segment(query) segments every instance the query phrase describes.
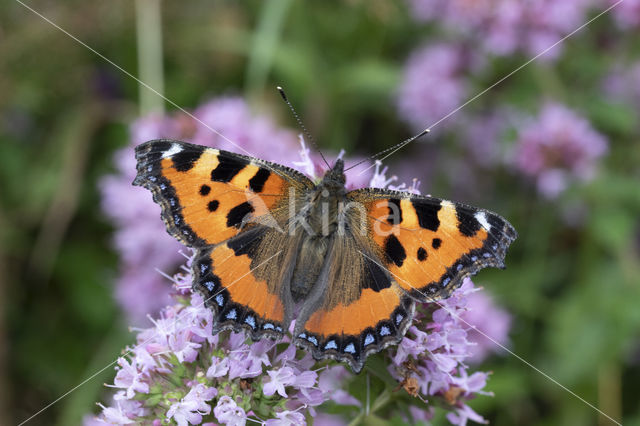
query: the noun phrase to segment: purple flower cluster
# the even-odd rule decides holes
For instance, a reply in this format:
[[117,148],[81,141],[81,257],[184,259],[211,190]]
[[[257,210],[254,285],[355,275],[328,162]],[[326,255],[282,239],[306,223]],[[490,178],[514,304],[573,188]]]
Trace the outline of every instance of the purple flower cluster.
[[411,124],[414,129],[421,130],[439,120],[459,106],[465,99],[468,89],[462,73],[470,67],[471,58],[459,45],[443,43],[424,47],[413,52],[406,63],[401,85],[398,90],[397,101],[397,107],[400,116]]
[[[253,343],[245,333],[224,332],[212,335],[213,312],[205,307],[202,295],[190,293],[191,274],[179,273],[173,279],[174,295],[180,302],[163,309],[151,328],[137,329],[136,345],[128,349],[123,357],[118,359],[117,373],[112,387],[117,389],[110,407],[98,404],[103,409],[99,416],[85,419],[85,425],[104,424],[161,424],[162,419],[173,420],[180,426],[213,421],[229,425],[243,425],[248,421],[269,424],[305,424],[307,415],[316,416],[316,408],[329,401],[360,408],[361,403],[344,389],[352,376],[342,365],[317,365],[309,353],[299,350],[285,337],[279,341],[264,339]],[[410,393],[409,383],[412,379],[419,390],[415,390],[415,397],[440,399],[452,408],[448,418],[454,424],[464,425],[467,419],[482,422],[482,418],[465,404],[465,400],[483,392],[488,374],[479,371],[469,375],[464,361],[474,356],[475,345],[471,339],[473,319],[465,320],[474,309],[473,298],[476,290],[469,279],[452,297],[437,304],[422,304],[415,322],[399,346],[387,349],[385,355],[390,361],[390,371]],[[495,320],[508,325],[508,321],[493,312],[491,307],[484,306],[476,316],[481,319],[480,330]],[[413,406],[411,412],[414,419],[431,417],[432,413]]]
[[[137,120],[131,127],[130,144],[116,153],[114,159],[116,173],[103,178],[100,183],[102,198],[102,209],[115,226],[114,244],[120,255],[121,269],[115,292],[116,299],[133,324],[140,324],[148,313],[154,313],[172,301],[169,297],[170,288],[154,268],[160,268],[172,274],[184,259],[179,253],[181,245],[166,233],[164,225],[160,219],[160,208],[153,201],[149,191],[131,185],[136,173],[134,149],[136,145],[152,139],[163,138],[186,140],[203,145],[243,153],[242,149],[268,160],[290,163],[298,158],[298,141],[294,132],[278,128],[268,118],[253,115],[245,102],[241,98],[227,97],[212,100],[197,108],[193,114],[197,120],[181,115],[166,117],[151,116]],[[227,137],[220,137],[210,129],[214,129]]]
[[478,363],[485,359],[489,354],[495,352],[500,353],[500,348],[495,342],[505,345],[510,341],[508,335],[511,325],[511,317],[508,312],[496,305],[488,292],[475,288],[474,290],[470,290],[466,292],[467,302],[467,309],[461,315],[461,320],[474,327],[468,333],[469,340],[476,344],[470,348],[470,353],[469,362]]
[[588,181],[593,177],[597,169],[598,161],[608,150],[608,144],[606,139],[592,128],[589,121],[563,105],[552,103],[544,105],[538,117],[532,120],[519,131],[518,138],[513,160],[516,167],[523,174],[536,180],[538,191],[547,198],[555,198],[568,187],[573,180]]
[[[466,279],[463,284],[450,298],[434,303],[424,303],[418,307],[414,324],[409,330],[393,355],[389,371],[404,386],[407,391],[426,400],[437,398],[452,409],[447,418],[452,424],[464,425],[468,419],[482,424],[485,420],[464,402],[480,394],[490,395],[484,390],[489,373],[475,372],[470,375],[465,361],[474,356],[479,357],[478,347],[471,333],[485,329],[494,321],[502,322],[502,327],[508,328],[509,320],[505,313],[492,313],[490,305],[485,305],[486,312],[477,312],[474,319],[480,319],[484,324],[473,323],[468,313],[475,311],[475,306],[471,304],[476,300],[474,295],[477,291],[471,280]],[[415,421],[432,417],[432,410],[423,410],[414,406],[411,413]],[[502,344],[506,338],[506,333],[500,336],[494,335],[495,340]],[[482,317],[483,313],[491,316]]]
[[630,30],[640,26],[640,0],[623,0],[620,4],[618,0],[607,0],[612,5],[618,3],[612,11],[612,13],[617,24],[621,29]]
[[640,62],[636,62],[629,65],[616,64],[604,81],[603,90],[607,95],[615,100],[630,104],[636,107],[640,107]]
[[315,362],[310,355],[298,350],[285,338],[278,342],[267,339],[252,343],[245,333],[224,332],[212,335],[213,313],[205,307],[203,297],[184,288],[192,281],[189,273],[174,276],[174,293],[182,302],[166,307],[150,328],[138,329],[136,345],[127,349],[125,356],[118,359],[117,373],[112,386],[117,389],[110,407],[101,406],[102,412],[98,417],[85,420],[85,424],[103,422],[115,424],[152,423],[161,419],[172,419],[179,425],[196,424],[215,419],[221,424],[238,425],[250,420],[261,422],[267,418],[292,421],[290,424],[303,424],[306,412],[314,414],[314,408],[329,400],[345,404],[360,404],[339,388],[348,374],[343,366],[324,367],[313,370]]
[[[480,43],[481,47],[489,53],[501,56],[521,51],[534,56],[541,52],[586,21],[587,13],[594,2],[593,0],[537,0],[524,2],[515,0],[481,0],[477,1],[461,0],[408,0],[414,18],[419,21],[437,22],[447,30],[459,33],[465,39]],[[561,46],[557,46],[542,57],[549,59],[557,57],[561,50]]]

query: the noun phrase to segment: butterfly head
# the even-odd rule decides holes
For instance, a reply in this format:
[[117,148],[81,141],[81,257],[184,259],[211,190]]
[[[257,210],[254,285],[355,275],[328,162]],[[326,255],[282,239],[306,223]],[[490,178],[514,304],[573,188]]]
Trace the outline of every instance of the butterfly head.
[[335,163],[331,169],[326,172],[320,184],[320,186],[331,188],[332,187],[344,188],[346,182],[346,178],[344,172],[344,163],[342,159],[337,159]]

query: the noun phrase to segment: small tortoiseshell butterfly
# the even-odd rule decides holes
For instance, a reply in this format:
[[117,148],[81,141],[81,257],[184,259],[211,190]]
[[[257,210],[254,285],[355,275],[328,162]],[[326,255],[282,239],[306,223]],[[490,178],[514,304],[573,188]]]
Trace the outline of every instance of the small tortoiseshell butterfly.
[[432,301],[448,297],[466,277],[487,266],[503,268],[506,249],[516,237],[515,229],[496,213],[436,198],[403,192],[370,188],[346,191],[343,161],[339,159],[317,184],[301,173],[285,166],[238,154],[172,140],[154,140],[136,147],[137,176],[133,184],[148,188],[162,209],[162,217],[170,234],[197,252],[193,265],[193,288],[203,295],[215,318],[214,331],[247,329],[255,341],[263,336],[281,337],[295,318],[294,341],[312,352],[316,359],[330,358],[348,362],[355,372],[361,371],[367,356],[399,342],[412,322],[415,301]]

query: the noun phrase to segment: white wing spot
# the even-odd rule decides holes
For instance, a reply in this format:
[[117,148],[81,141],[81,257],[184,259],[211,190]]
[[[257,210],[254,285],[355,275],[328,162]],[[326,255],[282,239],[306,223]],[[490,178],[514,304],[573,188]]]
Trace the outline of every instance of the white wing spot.
[[175,143],[171,145],[171,148],[166,151],[162,153],[162,158],[168,158],[182,151],[182,147],[178,144],[175,144]]
[[245,323],[249,324],[251,327],[255,329],[256,326],[254,317],[253,316],[249,316],[245,319]]
[[333,349],[337,349],[337,345],[335,341],[334,340],[330,340],[325,346],[324,349],[326,350]]
[[480,211],[480,212],[475,213],[475,215],[474,215],[476,219],[487,231],[491,229],[491,226],[488,221],[485,212]]
[[374,339],[373,335],[369,334],[367,334],[365,338],[364,345],[366,346],[370,344],[374,343],[375,339]]

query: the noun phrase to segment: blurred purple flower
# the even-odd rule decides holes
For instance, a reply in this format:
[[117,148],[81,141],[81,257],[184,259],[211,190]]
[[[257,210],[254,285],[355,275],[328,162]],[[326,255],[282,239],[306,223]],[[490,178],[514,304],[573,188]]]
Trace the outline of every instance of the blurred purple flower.
[[469,326],[477,327],[468,331],[468,339],[477,345],[470,347],[470,353],[469,362],[479,363],[492,352],[500,352],[500,347],[495,344],[494,341],[504,345],[508,345],[508,335],[511,325],[511,317],[506,311],[495,305],[489,294],[485,291],[475,291],[468,294],[468,305],[466,311],[462,313],[461,317]]
[[619,3],[612,11],[613,17],[620,28],[627,30],[640,26],[640,0],[625,0],[621,2],[617,0],[607,0],[612,5]]
[[552,103],[544,105],[538,117],[532,121],[519,132],[518,139],[513,161],[518,170],[525,175],[534,178],[539,192],[547,198],[555,198],[568,187],[572,180],[588,181],[593,177],[596,171],[599,159],[607,152],[608,144],[605,138],[591,127],[589,121],[563,105]]
[[[477,1],[461,0],[408,0],[414,17],[417,21],[436,22],[448,30],[458,33],[467,40],[478,42],[487,52],[497,55],[508,55],[520,50],[530,55],[536,55],[549,47],[583,23],[586,19],[589,8],[594,4],[594,0],[536,0],[525,2],[514,0],[481,0]],[[542,57],[551,60],[558,56],[562,48],[560,44]]]
[[485,424],[489,423],[485,419],[474,411],[467,405],[463,405],[454,412],[448,413],[446,417],[452,424],[460,426],[465,426],[469,420],[478,423]]
[[603,89],[608,96],[618,101],[631,104],[640,108],[640,62],[636,62],[626,66],[618,64],[613,67],[608,76],[604,79]]
[[426,409],[420,408],[413,406],[409,406],[409,412],[413,420],[413,423],[422,422],[426,424],[429,424],[433,418],[433,408]]
[[[519,114],[515,111],[507,107],[502,107],[480,114],[468,115],[460,120],[463,131],[461,137],[474,162],[483,167],[492,167],[503,163],[506,156],[504,142],[505,135],[510,128],[514,127],[519,120]],[[454,170],[459,170],[457,166]],[[467,157],[464,161],[468,161]]]
[[399,116],[408,122],[415,130],[421,130],[442,118],[463,103],[468,91],[466,82],[463,78],[463,73],[469,66],[470,59],[464,50],[459,45],[443,43],[424,47],[413,52],[406,63],[402,80],[397,97],[397,105]]

